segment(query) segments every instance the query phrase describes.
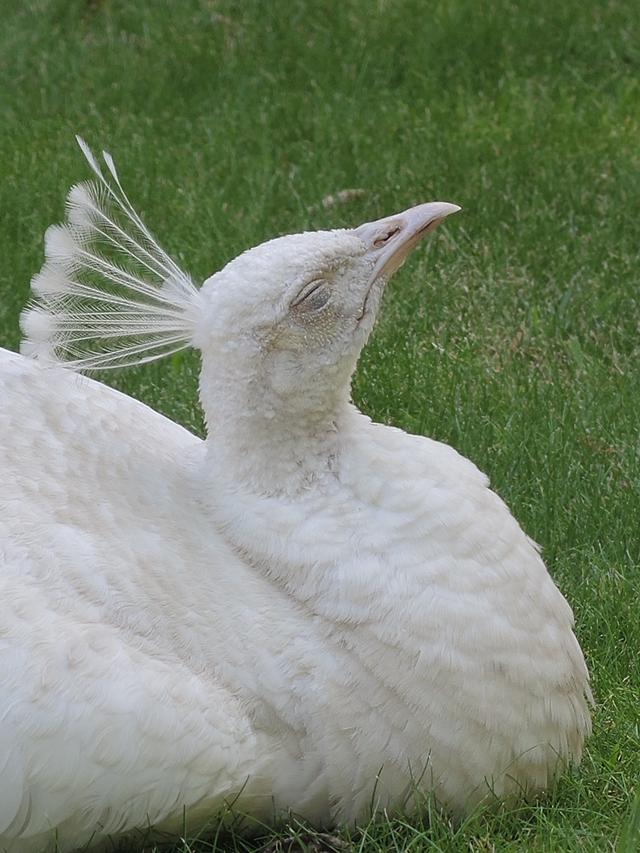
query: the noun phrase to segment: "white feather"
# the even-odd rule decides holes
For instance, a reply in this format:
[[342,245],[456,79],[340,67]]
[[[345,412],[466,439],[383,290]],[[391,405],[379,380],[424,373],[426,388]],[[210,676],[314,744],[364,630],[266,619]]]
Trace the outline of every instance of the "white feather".
[[[106,178],[86,143],[78,137],[78,142],[98,181],[77,184],[70,190],[67,200],[67,224],[50,226],[45,236],[45,265],[32,280],[33,302],[22,314],[21,325],[24,336],[22,353],[47,362],[59,362],[75,369],[96,370],[139,364],[170,354],[190,345],[201,308],[199,292],[191,280],[159,246],[136,213],[121,186],[112,158],[103,152],[110,179]],[[43,320],[47,314],[56,320],[48,324]]]
[[[296,814],[318,825],[364,822],[373,814],[420,807],[428,795],[460,817],[493,795],[510,799],[543,792],[570,760],[578,761],[589,725],[587,668],[572,629],[573,615],[529,539],[474,465],[445,445],[371,422],[349,402],[350,376],[376,317],[385,281],[424,233],[457,208],[437,201],[355,229],[284,236],[250,250],[196,288],[151,239],[122,191],[111,158],[105,155],[108,177],[81,141],[99,184],[75,187],[68,201],[69,222],[48,232],[46,264],[33,283],[37,303],[22,318],[34,362],[0,349],[0,850],[10,853],[69,851],[156,823],[162,831],[194,833],[230,805],[259,823]],[[138,402],[71,370],[45,369],[37,362],[63,360],[86,369],[142,362],[190,342],[201,349],[200,395],[208,430],[205,442]]]

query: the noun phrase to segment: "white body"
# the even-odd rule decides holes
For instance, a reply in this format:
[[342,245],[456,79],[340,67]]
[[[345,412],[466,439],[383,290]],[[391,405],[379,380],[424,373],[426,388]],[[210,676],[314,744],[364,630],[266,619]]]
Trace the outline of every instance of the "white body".
[[[78,270],[89,256],[75,225],[48,238],[47,263],[34,284],[46,307],[26,315],[27,348],[42,364],[0,349],[0,849],[13,853],[71,849],[151,825],[173,832],[192,832],[226,809],[259,820],[281,820],[291,811],[318,825],[363,821],[382,809],[419,808],[426,793],[459,816],[487,797],[543,792],[569,760],[578,761],[589,724],[587,670],[572,628],[572,611],[550,578],[536,549],[476,467],[445,445],[372,423],[349,403],[349,377],[375,318],[384,283],[419,237],[456,207],[435,202],[351,231],[286,236],[245,253],[196,291],[185,277],[160,288],[163,303],[149,306],[150,285],[134,280],[147,301],[126,300],[128,322],[156,330],[153,347],[174,346],[177,326],[202,352],[201,397],[209,431],[205,442],[136,401],[55,363],[57,350],[95,330],[96,311],[63,299],[82,290]],[[77,229],[106,219],[82,186],[70,199]],[[104,323],[104,335],[119,325],[117,312]],[[92,354],[92,365],[112,356]]]
[[405,805],[413,777],[455,811],[464,812],[493,788],[497,794],[544,789],[552,779],[559,755],[579,754],[587,722],[583,695],[587,677],[568,608],[534,548],[476,467],[445,445],[378,425],[351,409],[345,419],[344,442],[334,479],[294,502],[268,498],[253,505],[206,476],[205,444],[143,405],[89,379],[60,368],[40,368],[20,356],[1,351],[0,612],[0,844],[11,851],[36,851],[53,842],[53,826],[64,850],[84,844],[99,831],[107,834],[160,822],[180,832],[184,805],[192,829],[227,803],[267,820],[292,810],[319,824],[366,818],[369,808]]

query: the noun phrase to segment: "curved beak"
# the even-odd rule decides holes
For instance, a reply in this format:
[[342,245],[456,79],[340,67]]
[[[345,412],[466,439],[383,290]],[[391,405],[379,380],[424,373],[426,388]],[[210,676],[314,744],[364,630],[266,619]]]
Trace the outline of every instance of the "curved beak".
[[375,259],[371,280],[387,279],[401,266],[414,246],[441,221],[449,215],[462,209],[457,205],[445,202],[431,202],[418,205],[402,212],[373,222],[363,224],[353,230],[354,234],[360,238]]

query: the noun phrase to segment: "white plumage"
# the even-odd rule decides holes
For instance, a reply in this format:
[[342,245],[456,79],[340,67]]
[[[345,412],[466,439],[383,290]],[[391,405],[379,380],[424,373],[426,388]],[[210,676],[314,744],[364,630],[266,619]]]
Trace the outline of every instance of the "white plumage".
[[[459,816],[486,797],[543,792],[569,760],[578,761],[589,725],[587,670],[572,628],[572,614],[533,545],[474,465],[443,444],[371,422],[348,401],[351,374],[374,321],[384,284],[420,237],[457,207],[435,202],[353,229],[281,237],[246,252],[197,288],[153,241],[123,194],[109,156],[107,178],[84,147],[99,184],[76,186],[69,195],[67,224],[47,232],[45,265],[33,283],[37,301],[23,316],[24,356],[0,350],[0,848],[15,853],[58,847],[63,851],[154,824],[169,831],[195,830],[227,805],[260,820],[278,820],[293,811],[319,826],[367,819],[372,811],[419,806],[416,786]],[[204,442],[147,407],[68,368],[110,367],[140,362],[192,344],[202,352],[201,397],[209,434]]]

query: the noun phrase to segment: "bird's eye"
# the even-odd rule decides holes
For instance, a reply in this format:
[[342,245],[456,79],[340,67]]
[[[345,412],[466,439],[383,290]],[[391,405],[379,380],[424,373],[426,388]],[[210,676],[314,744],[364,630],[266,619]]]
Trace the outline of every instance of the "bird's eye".
[[300,310],[312,312],[320,310],[328,303],[331,296],[331,292],[329,284],[326,280],[322,279],[312,281],[303,288],[292,303],[291,307]]

